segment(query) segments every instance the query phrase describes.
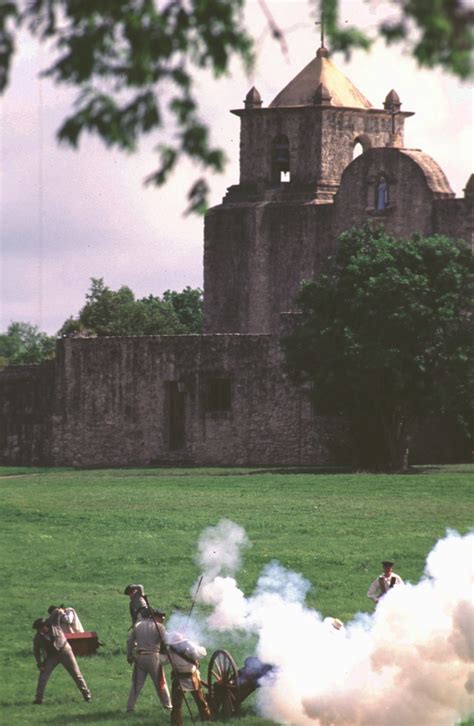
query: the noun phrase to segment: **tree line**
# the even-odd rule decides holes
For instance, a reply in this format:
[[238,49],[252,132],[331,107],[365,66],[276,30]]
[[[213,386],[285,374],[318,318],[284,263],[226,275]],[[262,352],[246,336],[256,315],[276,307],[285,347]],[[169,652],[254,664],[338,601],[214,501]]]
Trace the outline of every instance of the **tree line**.
[[90,287],[86,295],[86,302],[76,317],[69,317],[61,327],[56,336],[50,336],[28,322],[12,322],[5,333],[0,334],[0,368],[6,365],[39,363],[55,357],[56,337],[83,336],[111,336],[197,334],[202,332],[202,311],[203,297],[201,288],[192,288],[188,286],[180,292],[166,290],[161,297],[152,295],[138,299],[127,285],[114,291],[105,284],[103,278],[92,278]]

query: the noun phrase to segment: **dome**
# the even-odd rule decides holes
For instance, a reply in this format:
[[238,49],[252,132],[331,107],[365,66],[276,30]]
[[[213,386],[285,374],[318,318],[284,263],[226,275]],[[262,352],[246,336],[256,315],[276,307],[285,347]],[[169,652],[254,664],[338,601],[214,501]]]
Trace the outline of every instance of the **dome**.
[[368,100],[336,66],[329,57],[327,49],[323,47],[319,49],[315,58],[274,98],[269,107],[284,107],[314,105],[316,92],[321,84],[326,96],[330,97],[329,105],[334,106],[369,109],[373,106]]

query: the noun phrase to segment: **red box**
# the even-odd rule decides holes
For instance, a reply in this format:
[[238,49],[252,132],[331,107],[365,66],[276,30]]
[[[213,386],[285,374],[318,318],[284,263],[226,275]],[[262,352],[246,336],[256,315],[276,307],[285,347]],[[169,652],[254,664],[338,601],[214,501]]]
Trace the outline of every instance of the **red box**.
[[98,648],[100,644],[98,636],[95,631],[83,631],[85,632],[73,633],[65,633],[65,636],[73,651],[76,656],[88,656],[96,654]]

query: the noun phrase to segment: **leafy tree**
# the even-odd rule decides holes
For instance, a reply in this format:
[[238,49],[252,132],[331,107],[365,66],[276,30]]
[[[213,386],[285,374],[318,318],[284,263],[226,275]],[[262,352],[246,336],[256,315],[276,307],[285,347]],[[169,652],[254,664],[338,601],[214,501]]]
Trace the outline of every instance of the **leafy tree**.
[[[163,184],[182,155],[186,156],[208,168],[221,171],[224,161],[224,153],[210,144],[208,126],[200,120],[193,85],[193,73],[199,69],[210,69],[217,77],[227,72],[231,58],[237,54],[249,68],[251,61],[251,40],[244,28],[242,9],[245,0],[168,0],[159,4],[152,0],[9,0],[0,3],[0,92],[6,86],[15,45],[15,31],[24,26],[38,39],[53,46],[56,53],[53,63],[44,73],[57,83],[73,85],[79,90],[73,114],[65,120],[58,132],[59,140],[76,147],[83,131],[96,133],[108,146],[134,152],[141,136],[157,129],[174,129],[174,142],[159,143],[158,148],[160,167],[148,177],[149,182]],[[203,211],[207,194],[207,185],[204,179],[198,179],[189,192],[190,209]]]
[[296,380],[311,382],[316,407],[320,412],[344,414],[351,423],[361,466],[405,469],[411,426],[429,415],[455,414],[468,432],[472,428],[474,395],[474,265],[472,252],[465,243],[438,236],[397,240],[389,236],[381,229],[368,225],[362,229],[354,229],[342,235],[330,270],[303,285],[299,298],[301,321],[284,342],[289,371]]
[[330,40],[332,49],[344,51],[348,56],[353,48],[369,49],[376,38],[382,36],[388,44],[402,41],[421,66],[432,68],[439,67],[462,79],[470,78],[473,70],[472,55],[474,44],[474,7],[464,0],[389,0],[395,14],[392,19],[379,22],[377,29],[377,36],[373,37],[356,27],[348,27],[340,23],[339,16],[340,0],[320,0],[319,4],[324,20],[326,33]]
[[86,295],[86,303],[81,310],[77,319],[71,318],[65,321],[58,334],[63,337],[76,334],[104,336],[181,334],[199,332],[199,327],[202,316],[202,292],[188,287],[181,293],[167,290],[162,299],[153,295],[137,300],[130,288],[123,286],[115,292],[106,286],[103,279],[92,278],[90,289]]
[[[228,72],[231,59],[237,55],[249,69],[252,63],[252,40],[244,26],[243,15],[244,0],[134,0],[0,0],[0,93],[7,87],[17,30],[22,26],[42,42],[46,42],[55,54],[52,64],[43,72],[58,84],[68,84],[78,90],[73,112],[62,124],[58,132],[58,139],[76,148],[84,131],[97,134],[108,146],[134,152],[141,136],[165,129],[167,141],[158,144],[159,165],[146,181],[162,185],[182,156],[187,157],[208,169],[221,171],[225,162],[223,151],[211,145],[208,125],[201,120],[194,85],[194,73],[199,69],[210,69],[216,77]],[[474,11],[464,0],[390,0],[400,14],[396,22],[379,24],[378,32],[389,42],[404,40],[420,63],[430,67],[440,66],[463,79],[471,73],[472,25]],[[374,40],[358,28],[350,28],[338,22],[339,0],[308,0],[308,8],[314,5],[324,18],[325,30],[333,49],[349,53],[355,47],[369,48]],[[204,178],[198,178],[190,189],[188,211],[205,211],[209,187]],[[264,0],[260,0],[273,37],[284,45],[284,32],[275,23]]]
[[55,352],[56,339],[39,330],[37,326],[22,322],[12,322],[9,326],[6,333],[0,335],[0,368],[6,365],[38,363],[54,358]]
[[169,290],[165,291],[163,295],[163,301],[170,303],[173,307],[181,323],[189,333],[202,333],[203,323],[203,294],[200,288],[194,289],[188,286],[180,293]]

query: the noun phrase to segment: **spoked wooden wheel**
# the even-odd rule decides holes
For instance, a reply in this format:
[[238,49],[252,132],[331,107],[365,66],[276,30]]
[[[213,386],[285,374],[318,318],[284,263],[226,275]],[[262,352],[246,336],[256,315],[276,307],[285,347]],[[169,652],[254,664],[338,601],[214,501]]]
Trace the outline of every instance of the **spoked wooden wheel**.
[[240,709],[239,692],[239,678],[236,663],[230,654],[225,650],[216,650],[211,657],[208,668],[208,676],[209,704],[213,718],[221,718],[226,719],[238,714]]

